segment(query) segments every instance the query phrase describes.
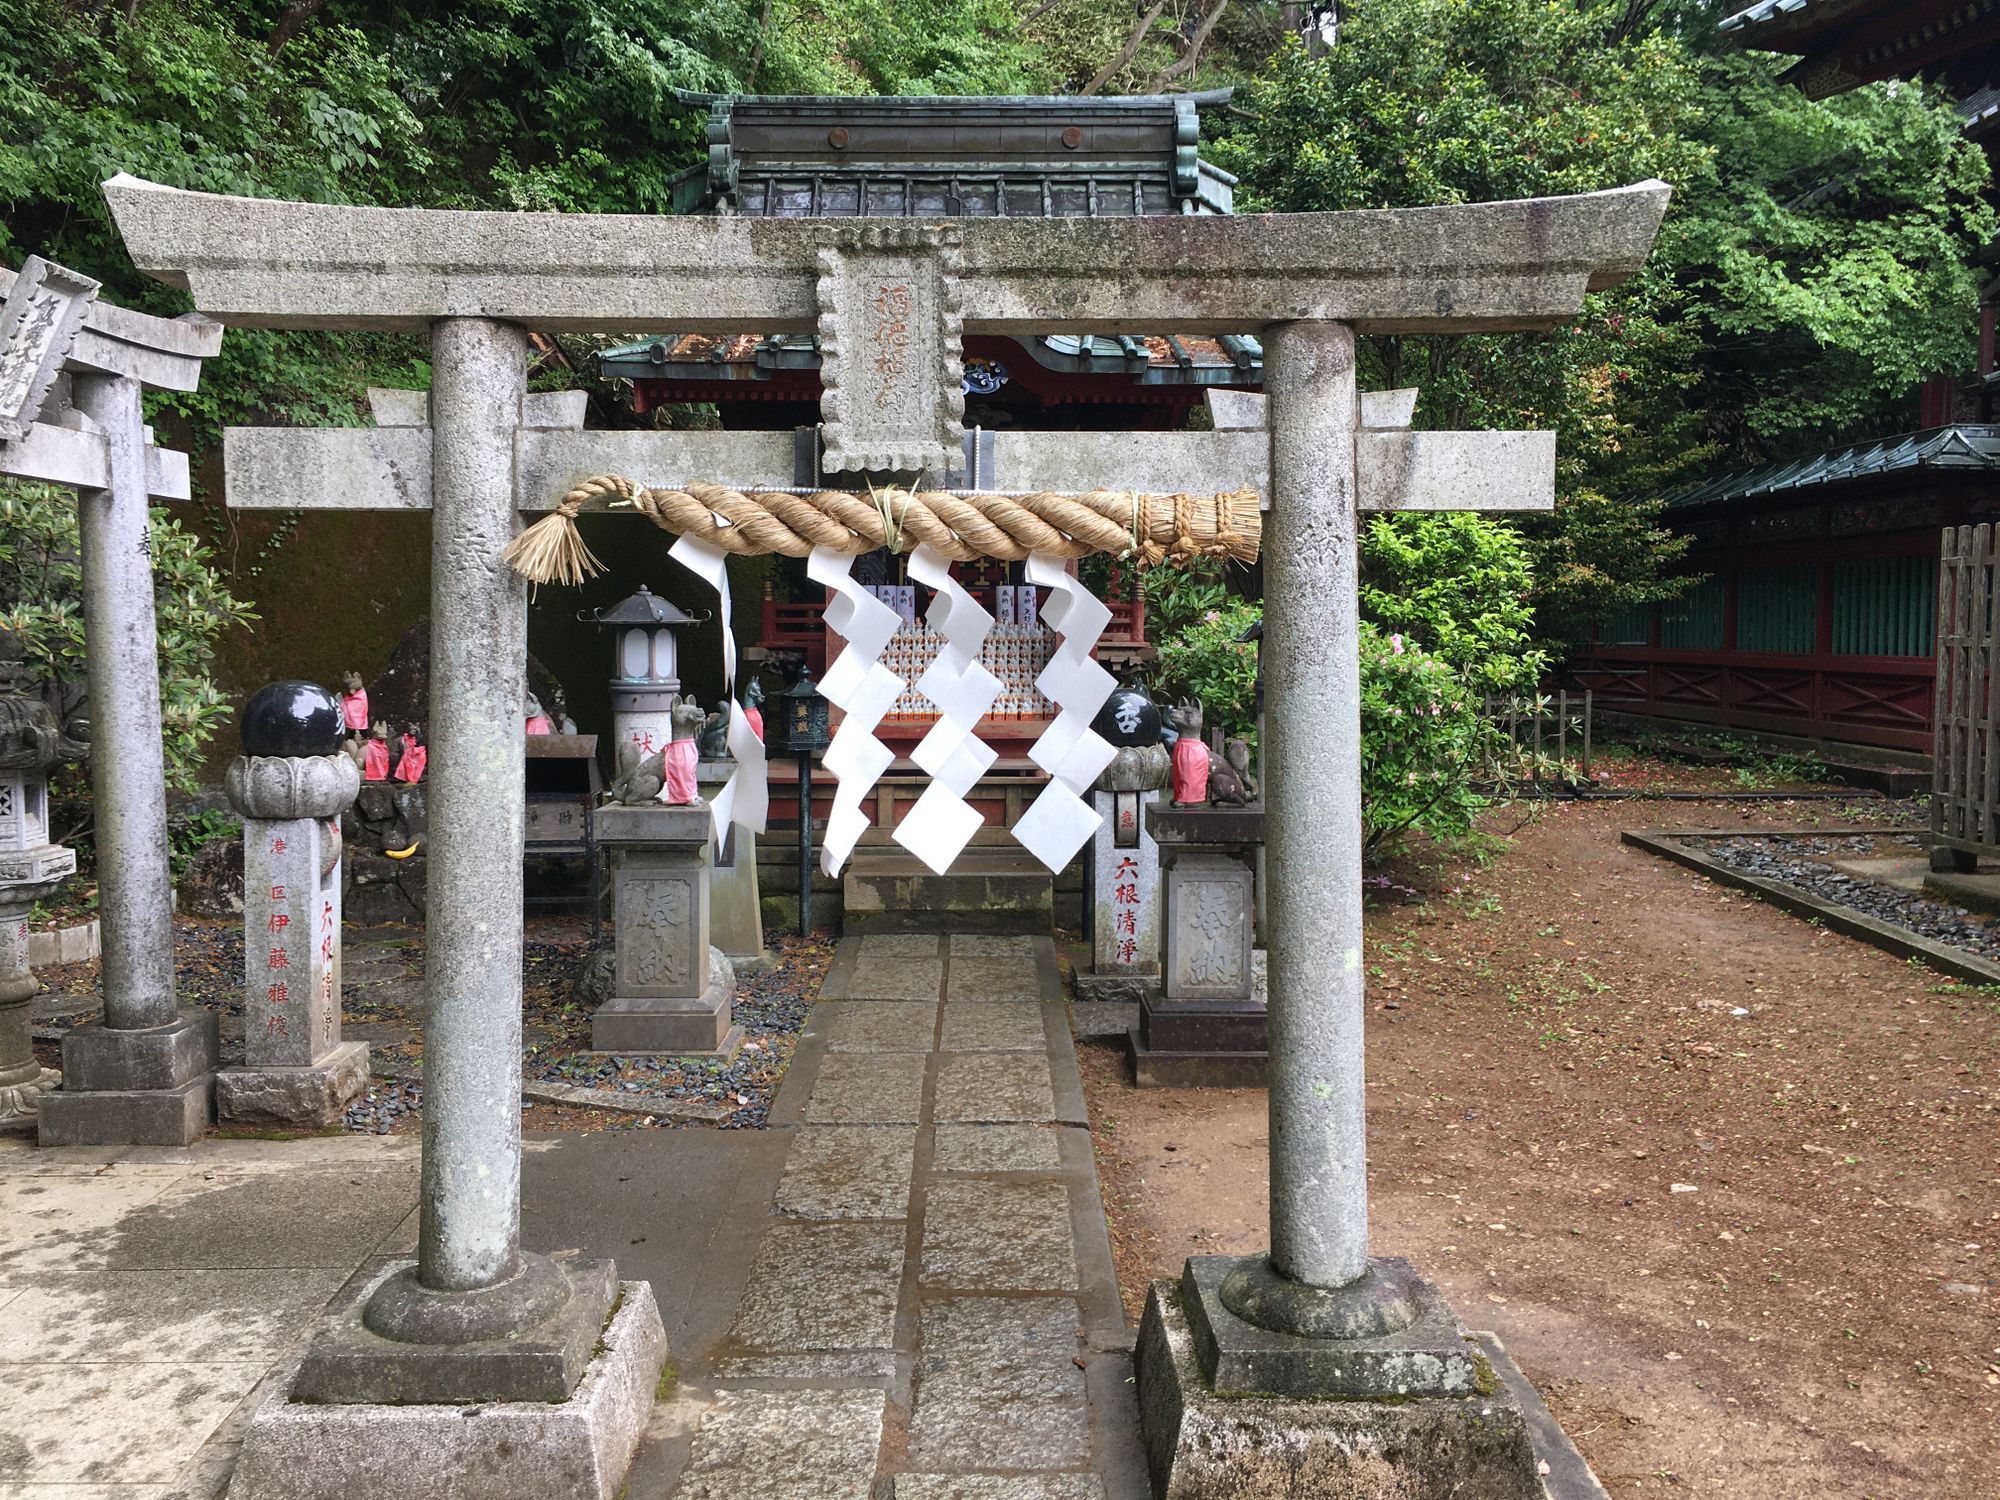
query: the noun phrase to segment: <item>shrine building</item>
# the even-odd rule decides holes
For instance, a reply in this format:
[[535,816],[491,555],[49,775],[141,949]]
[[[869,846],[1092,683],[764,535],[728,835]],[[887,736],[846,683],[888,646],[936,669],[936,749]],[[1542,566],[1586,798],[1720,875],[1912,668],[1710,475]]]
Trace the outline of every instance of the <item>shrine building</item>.
[[[1231,212],[1234,178],[1198,157],[1199,110],[1230,97],[1222,90],[1173,96],[1004,98],[680,95],[686,105],[707,110],[708,157],[675,180],[675,207],[689,213],[783,218],[952,217],[1083,218]],[[981,661],[1003,681],[1002,695],[977,731],[1000,756],[967,798],[987,824],[949,877],[934,877],[890,841],[890,831],[929,781],[907,758],[935,720],[931,704],[913,686],[937,647],[924,618],[930,592],[906,577],[907,557],[880,551],[857,560],[853,573],[906,618],[883,660],[911,685],[875,733],[900,757],[875,788],[875,822],[844,877],[849,931],[863,930],[876,903],[903,914],[945,903],[957,922],[1046,923],[1056,883],[1006,835],[1046,777],[1026,756],[1054,715],[1033,685],[1053,643],[1019,564],[990,560],[953,565],[953,575],[998,619]],[[1001,491],[1048,487],[1053,475],[1007,472],[1009,432],[1166,433],[1210,426],[1210,391],[1261,391],[1263,350],[1253,335],[1191,335],[1167,329],[1133,334],[968,335],[963,339],[964,454],[958,471],[926,476],[926,483]],[[822,475],[819,465],[820,353],[816,334],[660,332],[600,353],[599,373],[629,384],[634,413],[687,404],[711,406],[723,429],[795,433],[794,482],[824,488],[856,488],[856,474]],[[824,618],[828,592],[807,580],[804,560],[779,558],[765,585],[759,638],[745,656],[785,670],[800,662],[819,675],[840,645]],[[1094,655],[1116,674],[1151,661],[1142,577],[1114,561],[1092,584],[1113,615]],[[797,781],[792,761],[772,760],[772,821],[785,824]]]

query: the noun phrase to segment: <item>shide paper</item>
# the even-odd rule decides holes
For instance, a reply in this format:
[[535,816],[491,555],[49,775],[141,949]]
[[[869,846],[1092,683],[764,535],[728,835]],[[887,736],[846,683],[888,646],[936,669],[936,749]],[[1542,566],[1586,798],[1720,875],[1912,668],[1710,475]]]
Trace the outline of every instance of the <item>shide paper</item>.
[[722,853],[732,824],[740,825],[754,835],[766,832],[768,805],[766,749],[735,697],[737,654],[731,622],[733,612],[724,551],[718,545],[683,534],[670,549],[669,556],[704,580],[718,595],[723,647],[724,693],[728,716],[726,742],[736,767],[710,801],[713,840],[718,856]]
[[1110,619],[1109,610],[1071,575],[1058,557],[1032,552],[1025,563],[1025,578],[1045,593],[1040,616],[1061,637],[1048,665],[1036,679],[1036,687],[1058,710],[1058,715],[1028,753],[1031,760],[1053,778],[1013,828],[1015,839],[1053,872],[1063,869],[1103,820],[1082,796],[1115,757],[1115,749],[1089,727],[1116,685],[1113,677],[1090,656]]
[[870,821],[862,809],[862,801],[893,760],[893,754],[873,733],[904,688],[904,680],[878,660],[901,622],[898,614],[851,579],[852,555],[816,546],[807,558],[807,576],[836,594],[826,609],[827,625],[845,640],[845,649],[827,670],[819,685],[822,695],[843,711],[843,718],[821,763],[836,777],[836,789],[821,852],[822,869],[830,877],[837,875]]
[[937,707],[938,717],[911,757],[932,780],[894,831],[893,838],[937,874],[944,875],[984,821],[964,797],[992,765],[998,753],[976,736],[976,726],[1001,692],[1002,682],[979,661],[982,646],[995,621],[951,576],[948,558],[921,543],[907,561],[910,575],[936,591],[926,618],[942,639],[938,653],[917,684],[917,689]]

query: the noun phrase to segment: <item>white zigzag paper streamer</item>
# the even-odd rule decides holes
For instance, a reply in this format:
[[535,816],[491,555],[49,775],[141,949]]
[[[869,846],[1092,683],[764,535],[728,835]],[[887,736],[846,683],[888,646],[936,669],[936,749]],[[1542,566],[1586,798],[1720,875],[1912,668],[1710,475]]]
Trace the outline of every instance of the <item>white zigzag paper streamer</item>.
[[861,809],[862,800],[895,758],[873,732],[904,688],[904,680],[880,662],[879,656],[901,623],[899,614],[851,580],[852,555],[816,546],[807,558],[807,576],[838,596],[827,605],[826,622],[847,644],[819,683],[821,693],[845,714],[821,763],[836,776],[836,787],[821,854],[822,869],[829,877],[837,875],[870,821]]
[[1116,755],[1116,750],[1089,727],[1115,687],[1115,680],[1090,654],[1110,620],[1110,612],[1052,555],[1035,552],[1024,562],[1026,580],[1047,592],[1040,616],[1061,637],[1051,659],[1036,680],[1036,688],[1059,709],[1057,717],[1029,751],[1029,758],[1053,778],[1014,827],[1013,837],[1054,872],[1063,869],[1103,820],[1082,797]]
[[724,694],[728,709],[726,741],[736,767],[711,800],[712,835],[717,854],[722,853],[732,822],[757,835],[766,831],[768,808],[768,772],[765,747],[735,697],[737,650],[731,625],[732,611],[725,552],[718,545],[684,534],[675,541],[668,555],[703,579],[717,593],[723,640]]
[[948,557],[921,543],[908,558],[908,574],[936,591],[926,617],[943,639],[938,653],[916,685],[939,709],[939,716],[911,757],[932,779],[894,831],[893,838],[937,874],[944,875],[984,820],[963,798],[997,759],[997,751],[976,737],[976,726],[1000,693],[1001,681],[979,661],[980,650],[995,621],[951,576]]

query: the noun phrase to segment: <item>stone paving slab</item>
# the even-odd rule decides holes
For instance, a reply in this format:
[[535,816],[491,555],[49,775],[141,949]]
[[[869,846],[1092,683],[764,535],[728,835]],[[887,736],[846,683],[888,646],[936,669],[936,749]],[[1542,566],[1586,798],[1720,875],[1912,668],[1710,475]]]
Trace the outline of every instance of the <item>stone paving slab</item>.
[[1077,1267],[1067,1188],[1060,1182],[968,1179],[936,1181],[928,1189],[922,1235],[920,1283],[927,1289],[947,1288],[979,1292],[1072,1291],[1077,1288]]
[[0,1284],[16,1285],[32,1273],[107,1269],[116,1228],[140,1208],[157,1198],[188,1172],[184,1165],[176,1174],[51,1175],[0,1179]]
[[795,1135],[776,1199],[778,1213],[800,1219],[901,1219],[907,1214],[917,1131],[916,1127],[859,1125],[803,1128]]
[[1010,1299],[967,1297],[927,1304],[922,1313],[920,1353],[908,1445],[909,1463],[914,1470],[1005,1469],[1076,1469],[1089,1465],[1091,1453],[1083,1371],[1076,1367],[1078,1309],[1069,1299]]
[[187,1500],[188,1490],[176,1486],[145,1484],[0,1483],[0,1500]]
[[51,1362],[244,1363],[274,1360],[309,1329],[348,1274],[343,1270],[230,1270],[47,1272],[11,1298],[0,1294],[0,1365]]
[[1015,1172],[1055,1172],[1062,1167],[1057,1127],[1044,1125],[970,1124],[938,1124],[935,1129],[932,1169],[938,1172],[971,1173]]
[[678,1492],[678,1500],[868,1500],[873,1487],[886,1398],[881,1391],[827,1391],[773,1392],[735,1390],[722,1392],[695,1439],[690,1463]]
[[805,1120],[809,1124],[917,1124],[921,1115],[926,1058],[919,1055],[881,1054],[830,1054],[823,1057],[806,1107]]
[[1045,994],[1040,969],[1031,956],[954,956],[950,964],[949,984],[944,997],[952,1001],[1036,1001],[1057,996]]
[[[939,997],[944,981],[944,960],[940,957],[925,958],[871,955],[865,947],[847,978],[844,993],[838,997],[849,1001],[884,1000],[934,1000]],[[876,939],[863,939],[865,944]]]
[[991,1475],[904,1474],[894,1477],[893,1500],[1105,1500],[1104,1482],[1095,1474]]
[[938,1005],[933,1001],[844,1001],[823,1003],[815,1008],[812,1021],[825,1029],[828,1052],[928,1053],[934,1048]]
[[76,1367],[68,1363],[15,1365],[5,1369],[5,1443],[0,1445],[0,1480],[62,1483],[118,1481],[159,1484],[173,1481],[217,1426],[264,1376],[268,1365],[262,1360],[252,1363],[143,1363],[90,1365],[87,1383],[78,1381]]
[[945,1005],[939,1049],[948,1052],[989,1051],[1024,1051],[1040,1053],[1046,1049],[1046,1038],[1041,1004],[1031,1001],[999,1001],[984,1003],[952,1003]]
[[1034,936],[1018,935],[952,934],[949,938],[949,953],[955,959],[961,957],[994,957],[1027,960],[1033,957],[1038,939]]
[[868,934],[861,939],[861,953],[866,958],[898,959],[938,957],[942,951],[939,936],[935,934]]
[[966,1054],[946,1057],[941,1067],[935,1093],[934,1118],[940,1122],[1050,1122],[1057,1118],[1048,1061],[1042,1055]]
[[[404,1161],[364,1172],[333,1164],[297,1166],[292,1172],[241,1175],[190,1173],[122,1221],[106,1262],[111,1269],[246,1268],[354,1268],[356,1246],[373,1247],[402,1221],[417,1193],[417,1163]],[[230,1226],[225,1237],[214,1233],[218,1222]]]
[[892,1349],[905,1257],[905,1231],[898,1225],[777,1225],[768,1232],[755,1257],[731,1336],[747,1349],[784,1352]]
[[822,1384],[863,1381],[880,1382],[894,1377],[898,1357],[893,1351],[881,1350],[738,1356],[723,1360],[716,1369],[717,1380],[751,1380]]

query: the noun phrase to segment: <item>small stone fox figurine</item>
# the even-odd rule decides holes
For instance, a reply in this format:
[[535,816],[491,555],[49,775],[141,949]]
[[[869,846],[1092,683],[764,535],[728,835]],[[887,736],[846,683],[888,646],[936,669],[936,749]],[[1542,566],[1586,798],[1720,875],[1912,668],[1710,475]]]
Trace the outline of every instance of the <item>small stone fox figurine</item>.
[[638,744],[628,741],[620,745],[618,753],[618,775],[608,790],[611,801],[626,805],[639,805],[656,799],[665,783],[662,756],[659,752],[643,756]]
[[1254,796],[1254,785],[1248,776],[1248,754],[1246,742],[1238,737],[1226,741],[1222,758],[1212,759],[1209,772],[1209,799],[1216,806],[1245,806]]

